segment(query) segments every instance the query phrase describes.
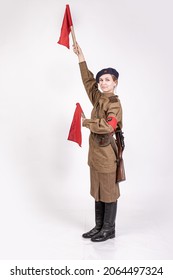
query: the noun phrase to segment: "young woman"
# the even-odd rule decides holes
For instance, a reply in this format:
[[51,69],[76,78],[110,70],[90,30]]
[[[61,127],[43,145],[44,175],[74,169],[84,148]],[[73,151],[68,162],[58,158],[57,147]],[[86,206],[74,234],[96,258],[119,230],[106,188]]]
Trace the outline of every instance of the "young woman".
[[90,119],[84,118],[82,125],[90,130],[89,145],[88,163],[90,167],[90,180],[91,184],[90,189],[91,194],[95,200],[95,227],[82,235],[85,238],[91,238],[91,241],[96,242],[104,241],[110,238],[115,238],[115,221],[117,209],[117,199],[120,197],[119,186],[116,182],[116,171],[117,165],[115,153],[110,143],[110,139],[117,127],[122,128],[122,108],[118,96],[114,94],[116,86],[117,88],[119,74],[115,69],[111,68],[103,69],[97,73],[96,78],[94,78],[93,74],[89,71],[82,51],[78,44],[74,48],[74,52],[78,57],[81,75],[84,86],[90,100],[93,106]]

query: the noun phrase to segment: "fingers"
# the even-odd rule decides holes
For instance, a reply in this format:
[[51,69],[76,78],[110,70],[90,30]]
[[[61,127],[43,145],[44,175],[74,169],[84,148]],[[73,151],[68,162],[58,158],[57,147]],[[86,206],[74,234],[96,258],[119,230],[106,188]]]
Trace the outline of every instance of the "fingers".
[[76,46],[74,44],[73,46],[73,50],[75,54],[78,54],[78,50]]
[[81,49],[78,44],[77,41],[75,45],[73,45],[73,50],[75,54],[79,55],[81,53]]
[[77,44],[73,45],[73,49],[74,53],[78,56],[79,62],[81,62],[85,61],[85,58],[83,54],[82,50],[79,46],[77,42],[75,43]]
[[86,121],[86,118],[82,118],[82,124],[83,126],[85,119]]

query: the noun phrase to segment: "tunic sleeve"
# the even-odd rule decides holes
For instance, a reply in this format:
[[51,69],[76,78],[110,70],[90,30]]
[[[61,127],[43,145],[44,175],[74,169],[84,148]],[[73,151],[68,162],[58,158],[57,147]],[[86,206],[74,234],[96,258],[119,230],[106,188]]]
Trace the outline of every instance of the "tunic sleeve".
[[93,106],[94,106],[97,101],[99,100],[101,93],[99,89],[98,90],[98,85],[96,81],[92,72],[90,71],[89,70],[87,66],[86,61],[84,61],[79,63],[81,75],[84,86],[90,100]]
[[122,110],[121,106],[120,101],[116,101],[118,102],[109,103],[108,106],[108,108],[106,114],[106,118],[84,119],[83,126],[84,126],[90,129],[90,131],[99,134],[104,134],[113,132],[113,130],[117,127],[113,128],[111,124],[110,126],[108,119],[112,117],[115,118],[116,122],[116,124],[120,127],[122,127]]

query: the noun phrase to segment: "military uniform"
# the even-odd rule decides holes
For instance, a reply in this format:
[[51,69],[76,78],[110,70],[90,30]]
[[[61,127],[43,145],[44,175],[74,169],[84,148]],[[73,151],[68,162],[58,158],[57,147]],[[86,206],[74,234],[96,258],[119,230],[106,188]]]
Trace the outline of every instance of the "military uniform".
[[111,145],[104,146],[100,146],[96,140],[96,135],[100,134],[100,135],[112,133],[113,129],[109,123],[108,119],[113,117],[116,119],[118,127],[122,128],[122,109],[120,101],[117,95],[114,95],[114,93],[102,93],[98,88],[98,84],[95,79],[93,74],[88,69],[87,65],[85,61],[79,63],[81,74],[82,80],[87,93],[90,100],[93,106],[93,109],[91,113],[91,119],[85,119],[82,125],[90,129],[89,145],[88,162],[90,168],[91,190],[91,194],[95,199],[97,201],[101,201],[107,203],[115,202],[120,195],[119,189],[119,185],[115,183],[115,177],[117,164],[116,163],[116,157]]

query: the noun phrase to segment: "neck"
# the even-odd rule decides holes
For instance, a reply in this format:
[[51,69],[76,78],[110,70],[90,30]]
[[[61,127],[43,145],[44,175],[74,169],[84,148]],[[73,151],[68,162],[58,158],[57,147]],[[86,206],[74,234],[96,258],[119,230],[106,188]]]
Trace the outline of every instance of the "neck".
[[103,92],[104,96],[108,96],[107,97],[115,95],[114,92]]

